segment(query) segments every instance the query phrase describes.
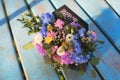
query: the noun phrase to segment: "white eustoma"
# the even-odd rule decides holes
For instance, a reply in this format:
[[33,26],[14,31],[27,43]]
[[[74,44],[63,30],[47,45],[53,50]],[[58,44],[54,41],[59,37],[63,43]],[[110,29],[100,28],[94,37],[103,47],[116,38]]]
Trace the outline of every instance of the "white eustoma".
[[41,44],[43,39],[42,35],[40,33],[36,33],[34,39],[33,44],[37,45],[35,44]]
[[65,50],[64,49],[61,45],[57,50],[57,55],[61,56],[65,54]]
[[74,37],[73,34],[67,34],[66,37],[66,42],[68,42],[72,41]]

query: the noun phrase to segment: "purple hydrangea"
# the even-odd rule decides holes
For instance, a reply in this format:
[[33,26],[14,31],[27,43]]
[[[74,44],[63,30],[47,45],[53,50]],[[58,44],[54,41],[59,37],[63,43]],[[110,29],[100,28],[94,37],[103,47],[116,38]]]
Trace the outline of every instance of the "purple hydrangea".
[[61,56],[61,63],[64,64],[73,64],[74,63],[70,56],[68,55],[70,54],[66,52],[65,55]]
[[42,55],[46,55],[46,50],[41,46],[43,45],[38,45],[37,43],[36,48],[38,53]]

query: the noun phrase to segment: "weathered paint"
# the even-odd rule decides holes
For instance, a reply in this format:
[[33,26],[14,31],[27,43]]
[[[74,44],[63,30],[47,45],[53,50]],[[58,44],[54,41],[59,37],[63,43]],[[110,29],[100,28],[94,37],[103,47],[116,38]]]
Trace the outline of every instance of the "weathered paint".
[[117,1],[113,0],[105,0],[111,5],[109,6],[113,6],[112,7],[119,15],[120,17],[120,0],[115,0]]
[[[43,56],[40,55],[36,53],[35,49],[30,50],[28,51],[23,49],[23,46],[27,43],[31,41],[32,41],[32,36],[28,36],[27,34],[27,30],[21,27],[24,26],[19,22],[15,19],[21,18],[21,14],[25,12],[27,9],[25,4],[23,0],[4,0],[8,16],[9,16],[10,20],[10,24],[14,38],[15,38],[15,40],[19,54],[22,64],[23,68],[25,72],[25,77],[26,75],[27,80],[58,80],[58,78],[52,66],[47,64],[45,64]],[[14,6],[13,4],[14,1]],[[12,16],[14,17],[11,17]]]
[[116,45],[119,50],[120,50],[120,34],[119,36],[120,32],[120,26],[119,28],[120,24],[120,20],[119,16],[117,16],[113,10],[106,4],[104,0],[98,0],[100,1],[94,0],[92,0],[88,3],[90,4],[85,4],[89,2],[86,0],[82,1],[84,0],[76,0],[84,9],[93,19],[99,26],[104,33],[108,36],[112,43]]
[[[12,30],[13,36],[15,40],[22,64],[25,74],[28,80],[58,80],[58,78],[52,66],[48,64],[45,64],[43,56],[40,56],[38,53],[37,55],[35,49],[30,50],[28,51],[22,49],[23,45],[31,41],[33,36],[28,36],[27,34],[27,30],[23,29],[22,27],[23,25],[17,21],[16,20],[16,19],[21,18],[21,14],[25,12],[27,9],[25,4],[23,0],[4,0],[9,19],[10,19],[10,25]],[[101,39],[105,41],[105,44],[102,46],[98,46],[101,47],[96,52],[96,56],[100,57],[100,63],[96,67],[105,80],[120,80],[120,75],[119,77],[120,71],[120,55],[109,41],[97,27],[91,20],[84,12],[75,2],[74,0],[51,0],[53,4],[56,8],[58,8],[64,4],[65,4],[71,9],[84,20],[89,24],[89,28],[94,30],[96,31],[98,35],[98,39]],[[83,8],[88,14],[99,26],[102,30],[117,47],[119,50],[120,48],[120,38],[119,34],[120,34],[119,30],[120,20],[119,18],[113,10],[106,4],[104,0],[96,1],[98,0],[92,0],[88,2],[87,0],[76,0]],[[5,15],[4,15],[1,3],[0,4],[0,13],[1,11],[0,18],[0,41],[1,39],[0,46],[0,62],[3,66],[0,66],[0,80],[23,80],[22,75],[16,57],[10,33],[7,26],[6,21]],[[48,0],[27,0],[32,10],[35,15],[41,15],[42,13],[55,11],[54,10],[54,9]],[[83,76],[79,76],[79,75],[76,71],[72,70],[68,70],[67,76],[69,80],[98,80],[100,79],[98,74],[96,78],[92,78],[89,72],[91,68],[92,69],[93,69],[91,65],[90,64],[85,75]],[[119,5],[118,1],[108,0],[107,0],[116,11],[119,15]],[[8,36],[4,39],[3,40],[3,36]],[[6,67],[9,66],[9,68]],[[3,62],[4,59],[4,64]]]
[[1,0],[0,1],[0,20],[4,20],[3,21],[4,24],[0,25],[0,80],[23,80],[22,73],[20,68],[19,63],[17,60],[17,56],[16,55],[17,53],[15,51],[12,40],[9,29],[7,24],[6,17],[5,17],[2,5]]

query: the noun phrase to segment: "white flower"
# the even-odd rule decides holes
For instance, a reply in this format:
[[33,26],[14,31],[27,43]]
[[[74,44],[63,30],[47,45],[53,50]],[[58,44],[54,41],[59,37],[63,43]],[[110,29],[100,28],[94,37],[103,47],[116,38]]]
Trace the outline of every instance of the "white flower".
[[33,43],[34,45],[39,44],[41,44],[43,39],[41,34],[40,33],[36,33],[34,39]]
[[65,50],[64,49],[61,45],[57,50],[57,55],[61,56],[65,54]]
[[74,37],[73,34],[67,34],[66,37],[66,42],[68,42],[72,41]]

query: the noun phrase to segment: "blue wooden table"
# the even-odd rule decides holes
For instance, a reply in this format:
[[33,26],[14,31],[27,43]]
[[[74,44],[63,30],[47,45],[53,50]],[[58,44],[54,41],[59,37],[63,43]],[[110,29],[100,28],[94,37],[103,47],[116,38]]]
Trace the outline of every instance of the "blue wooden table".
[[[27,43],[32,40],[32,34],[31,36],[27,35],[27,30],[22,28],[23,25],[16,20],[16,19],[21,18],[21,15],[26,11],[31,10],[34,14],[35,15],[40,15],[43,13],[47,12],[51,12],[65,4],[66,5],[72,10],[80,17],[84,20],[89,24],[89,29],[92,29],[96,31],[98,35],[98,39],[103,40],[105,41],[105,45],[99,46],[100,48],[95,52],[96,54],[100,59],[100,63],[96,66],[89,65],[86,72],[84,76],[80,76],[78,72],[73,70],[69,70],[66,74],[67,78],[67,80],[120,80],[120,0],[0,0],[0,80],[59,80],[59,79],[54,69],[51,65],[45,63],[43,56],[40,55],[36,53],[35,49],[34,49],[27,51],[23,49],[23,45]],[[91,77],[90,70],[90,69],[95,70],[97,75],[95,78]]]

